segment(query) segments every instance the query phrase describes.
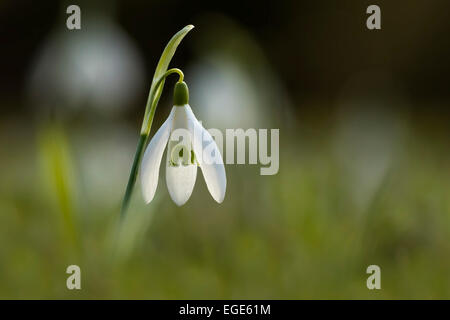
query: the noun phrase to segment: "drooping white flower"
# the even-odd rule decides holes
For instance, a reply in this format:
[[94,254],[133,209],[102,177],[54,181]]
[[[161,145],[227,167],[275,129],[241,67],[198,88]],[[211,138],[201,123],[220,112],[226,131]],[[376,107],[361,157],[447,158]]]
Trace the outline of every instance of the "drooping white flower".
[[164,151],[167,145],[166,166],[166,183],[172,200],[179,206],[183,205],[191,197],[197,174],[197,165],[201,168],[208,189],[214,199],[220,203],[224,200],[226,188],[226,177],[223,160],[217,145],[209,133],[199,122],[194,115],[188,103],[188,89],[186,83],[180,82],[175,85],[174,96],[174,106],[168,118],[158,130],[148,145],[143,157],[141,165],[140,177],[144,199],[148,203],[153,199],[157,186],[160,166]]

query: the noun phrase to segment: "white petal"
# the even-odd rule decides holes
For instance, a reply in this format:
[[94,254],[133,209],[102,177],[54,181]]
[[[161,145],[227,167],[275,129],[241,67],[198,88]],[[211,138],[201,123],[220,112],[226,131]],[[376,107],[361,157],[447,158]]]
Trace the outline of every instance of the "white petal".
[[184,105],[186,106],[174,106],[172,110],[173,114],[172,129],[172,131],[176,129],[189,129],[189,123],[188,110],[190,110],[190,108],[188,109],[189,105]]
[[[179,206],[185,204],[191,195],[195,184],[197,172],[197,165],[191,163],[192,138],[191,134],[189,121],[185,107],[176,106],[174,109],[174,115],[172,123],[172,129],[170,135],[166,160],[166,183],[172,200]],[[184,153],[183,152],[184,157],[177,159],[172,159],[173,148],[177,146],[182,146]],[[173,166],[176,162],[177,166]]]
[[140,174],[141,185],[144,198],[147,204],[153,199],[157,187],[159,175],[159,170],[163,154],[169,137],[172,124],[173,109],[167,120],[163,124],[153,137],[147,147],[142,160]]
[[[220,204],[224,199],[226,190],[226,175],[222,156],[221,155],[216,143],[209,133],[198,121],[195,117],[189,105],[186,106],[188,116],[193,126],[193,144],[194,152],[197,158],[209,191],[214,199]],[[203,152],[206,147],[208,147],[209,152]],[[216,156],[215,158],[212,156],[213,152]],[[220,161],[214,161],[214,159],[220,159]]]
[[190,197],[192,193],[195,184],[197,172],[197,165],[191,165],[183,166],[185,165],[174,166],[166,165],[166,183],[171,197],[174,202],[179,206],[185,204]]

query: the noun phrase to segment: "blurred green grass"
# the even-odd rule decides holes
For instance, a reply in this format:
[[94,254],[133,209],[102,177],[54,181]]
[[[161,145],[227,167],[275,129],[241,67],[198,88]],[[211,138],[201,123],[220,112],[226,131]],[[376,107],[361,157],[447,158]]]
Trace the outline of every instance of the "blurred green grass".
[[[9,121],[0,132],[2,148],[0,162],[2,177],[0,184],[0,298],[125,298],[178,299],[217,298],[256,299],[351,298],[450,298],[450,178],[449,154],[447,136],[440,134],[434,136],[419,128],[413,128],[402,143],[401,152],[395,157],[367,205],[363,207],[356,205],[346,175],[333,151],[333,132],[324,130],[319,135],[296,127],[280,131],[280,172],[274,176],[259,176],[259,166],[227,165],[228,184],[226,199],[222,205],[217,205],[208,193],[200,171],[192,197],[186,205],[179,208],[169,199],[162,168],[156,199],[151,205],[144,206],[138,187],[132,206],[119,262],[111,260],[111,243],[115,231],[121,197],[132,156],[130,151],[121,162],[116,156],[120,149],[113,146],[108,154],[99,144],[97,149],[124,170],[111,170],[107,164],[95,179],[102,179],[102,174],[115,184],[112,191],[93,189],[80,163],[86,155],[81,151],[86,141],[78,139],[76,130],[67,130],[67,154],[72,157],[75,183],[68,183],[75,228],[79,236],[75,248],[71,243],[70,228],[65,227],[63,215],[41,161],[43,153],[52,152],[43,148],[36,128],[22,130],[21,124]],[[82,269],[82,291],[66,290],[66,266],[77,263]],[[366,287],[366,267],[372,264],[380,265],[382,273],[382,291],[369,291]],[[100,137],[87,134],[93,142]]]

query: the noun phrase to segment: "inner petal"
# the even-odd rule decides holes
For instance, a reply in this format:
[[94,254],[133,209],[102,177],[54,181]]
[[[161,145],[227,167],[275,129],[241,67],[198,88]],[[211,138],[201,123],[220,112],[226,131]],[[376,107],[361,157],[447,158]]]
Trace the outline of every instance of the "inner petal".
[[192,154],[193,154],[192,146],[182,143],[169,143],[169,165],[172,166],[177,166],[181,165],[186,166],[192,164],[193,164]]

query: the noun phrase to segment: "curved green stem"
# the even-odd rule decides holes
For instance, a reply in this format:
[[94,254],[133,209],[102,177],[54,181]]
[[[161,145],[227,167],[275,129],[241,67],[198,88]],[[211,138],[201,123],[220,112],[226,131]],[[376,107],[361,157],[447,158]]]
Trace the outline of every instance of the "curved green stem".
[[160,96],[155,97],[157,92],[162,92],[164,85],[166,77],[176,72],[179,76],[178,82],[182,82],[184,78],[184,74],[180,69],[176,68],[172,68],[164,73],[159,79],[157,79],[154,86],[151,87],[156,89],[154,90],[150,90],[149,96],[147,102],[145,111],[144,118],[141,130],[141,135],[145,134],[149,135],[154,115]]

